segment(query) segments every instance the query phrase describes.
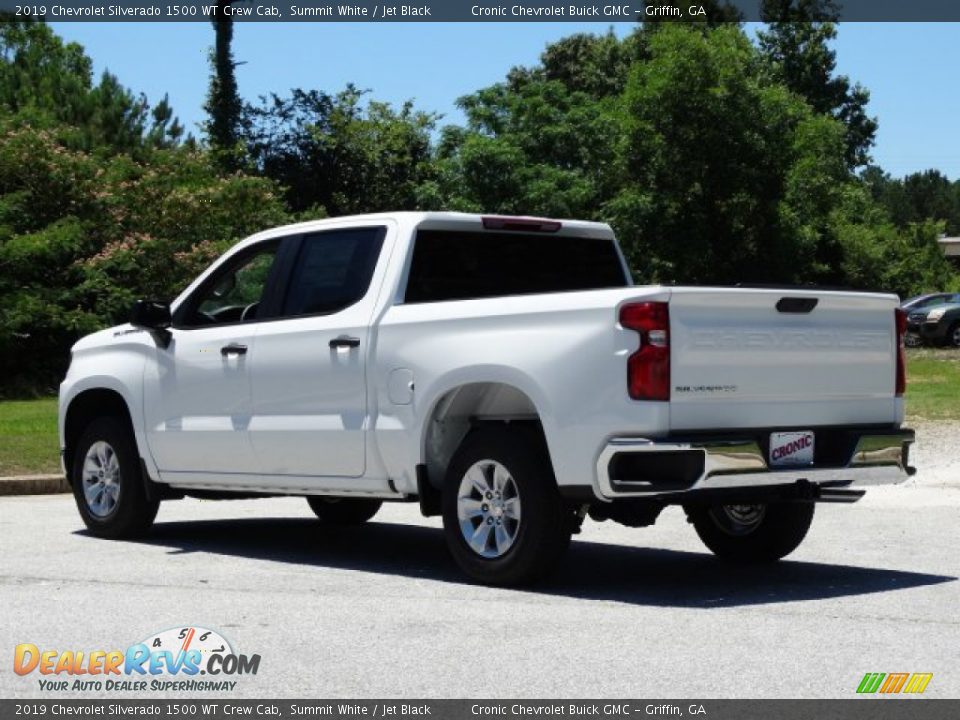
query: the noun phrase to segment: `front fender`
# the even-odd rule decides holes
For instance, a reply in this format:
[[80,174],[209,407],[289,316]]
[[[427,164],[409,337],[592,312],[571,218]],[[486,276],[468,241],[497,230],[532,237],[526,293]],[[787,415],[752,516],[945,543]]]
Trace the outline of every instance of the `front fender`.
[[82,348],[76,350],[66,377],[59,387],[58,432],[61,453],[66,446],[66,417],[71,404],[82,393],[92,390],[106,390],[114,392],[122,398],[127,407],[132,422],[137,449],[146,466],[151,478],[158,478],[157,470],[148,446],[143,425],[143,376],[148,352],[155,351],[151,340],[149,343],[127,342],[106,347]]

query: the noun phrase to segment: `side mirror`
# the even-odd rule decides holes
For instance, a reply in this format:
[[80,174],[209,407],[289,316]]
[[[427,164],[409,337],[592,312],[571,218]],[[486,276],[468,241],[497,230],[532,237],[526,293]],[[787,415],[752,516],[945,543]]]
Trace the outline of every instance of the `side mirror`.
[[130,322],[134,326],[148,329],[160,347],[167,348],[171,342],[172,334],[168,329],[172,323],[172,318],[169,303],[162,301],[140,299],[136,302],[132,310]]
[[159,330],[168,328],[172,321],[169,303],[163,301],[147,300],[140,300],[136,301],[131,314],[131,324],[151,330]]

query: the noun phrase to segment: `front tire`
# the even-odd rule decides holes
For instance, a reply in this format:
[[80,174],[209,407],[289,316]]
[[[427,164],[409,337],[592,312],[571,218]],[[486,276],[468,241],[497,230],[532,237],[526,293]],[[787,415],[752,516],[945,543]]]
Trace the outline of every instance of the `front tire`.
[[343,498],[320,496],[308,496],[307,501],[311,509],[323,523],[333,525],[346,526],[363,524],[373,518],[382,505],[382,501],[366,498]]
[[785,557],[798,547],[805,537],[812,522],[814,511],[814,502],[779,502],[770,504],[694,506],[686,508],[688,516],[701,540],[717,556],[728,561],[740,563],[752,563],[773,562]]
[[512,585],[531,582],[544,577],[554,569],[569,545],[572,526],[572,513],[567,511],[559,493],[543,440],[530,431],[491,428],[476,430],[469,435],[455,454],[449,466],[442,498],[444,532],[448,547],[455,561],[470,578],[487,584]]
[[946,345],[956,348],[960,348],[960,322],[956,322],[948,331],[946,337]]
[[90,423],[77,444],[73,460],[71,483],[80,514],[89,531],[99,537],[116,539],[140,536],[150,528],[158,511],[159,502],[148,500],[134,439],[128,426],[117,418],[103,416]]

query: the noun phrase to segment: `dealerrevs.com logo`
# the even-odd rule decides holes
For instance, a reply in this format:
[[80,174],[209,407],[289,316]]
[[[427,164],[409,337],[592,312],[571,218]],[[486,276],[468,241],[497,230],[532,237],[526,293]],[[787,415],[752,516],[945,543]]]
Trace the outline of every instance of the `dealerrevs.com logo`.
[[216,631],[197,626],[174,627],[154,634],[124,649],[60,650],[43,648],[31,643],[17,644],[14,654],[14,672],[21,676],[37,676],[39,690],[47,692],[105,691],[130,692],[155,691],[233,691],[238,683],[237,676],[257,674],[261,658],[259,654],[246,655],[235,652],[230,642]]

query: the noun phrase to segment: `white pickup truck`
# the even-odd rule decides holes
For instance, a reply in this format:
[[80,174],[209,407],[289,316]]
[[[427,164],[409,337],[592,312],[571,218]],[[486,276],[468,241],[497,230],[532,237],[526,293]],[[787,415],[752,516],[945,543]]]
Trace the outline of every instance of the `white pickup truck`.
[[101,537],[126,537],[148,529],[163,499],[300,495],[324,523],[360,523],[371,518],[384,501],[418,501],[424,515],[442,515],[447,544],[458,565],[473,578],[490,583],[527,582],[552,569],[586,516],[637,526],[652,525],[665,505],[681,504],[703,542],[720,557],[738,561],[775,561],[795,549],[809,530],[815,501],[854,501],[868,484],[900,482],[913,472],[907,459],[914,432],[903,428],[903,321],[894,295],[803,289],[635,286],[609,226],[598,223],[444,213],[392,213],[323,220],[269,230],[239,242],[170,303],[138,302],[131,324],[100,331],[77,342],[60,393],[59,430],[64,466],[88,530]]

